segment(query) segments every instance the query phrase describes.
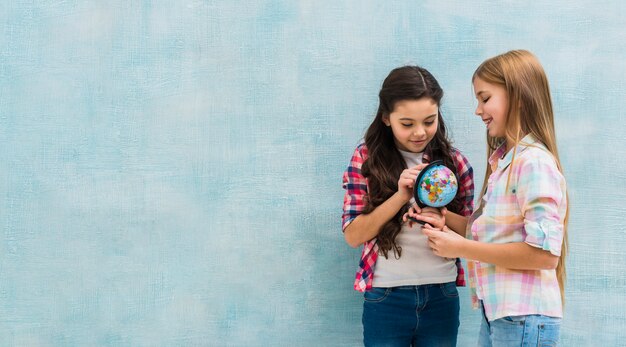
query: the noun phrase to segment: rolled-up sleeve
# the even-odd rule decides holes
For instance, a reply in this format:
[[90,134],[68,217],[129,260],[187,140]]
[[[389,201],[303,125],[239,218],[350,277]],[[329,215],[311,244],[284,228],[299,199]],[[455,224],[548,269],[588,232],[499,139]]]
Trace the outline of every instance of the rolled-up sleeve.
[[367,150],[364,144],[360,144],[356,149],[351,159],[348,167],[343,174],[343,189],[345,189],[342,219],[342,230],[345,230],[348,225],[359,215],[361,214],[365,206],[365,199],[367,192],[367,181],[361,172],[361,167],[367,156]]
[[518,180],[516,196],[524,218],[525,242],[530,245],[548,251],[555,256],[560,256],[564,233],[564,221],[567,207],[566,186],[565,180],[552,157],[547,154],[541,154],[524,160],[521,164]]

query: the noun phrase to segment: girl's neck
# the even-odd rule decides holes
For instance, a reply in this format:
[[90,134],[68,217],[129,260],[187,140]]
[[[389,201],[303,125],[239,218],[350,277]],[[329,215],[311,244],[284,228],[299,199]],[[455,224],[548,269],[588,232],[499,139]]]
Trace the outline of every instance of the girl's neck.
[[423,155],[424,151],[420,152],[412,152],[404,150],[401,149],[396,147],[401,154],[405,154],[410,156],[419,155]]
[[505,153],[508,153],[514,146],[514,144],[510,141],[507,140],[506,143],[506,148]]
[[515,139],[509,139],[507,136],[505,140],[506,146],[506,153],[508,153],[513,147],[517,146],[518,142],[522,140],[527,134],[520,132],[520,133],[518,136],[517,142],[515,142]]

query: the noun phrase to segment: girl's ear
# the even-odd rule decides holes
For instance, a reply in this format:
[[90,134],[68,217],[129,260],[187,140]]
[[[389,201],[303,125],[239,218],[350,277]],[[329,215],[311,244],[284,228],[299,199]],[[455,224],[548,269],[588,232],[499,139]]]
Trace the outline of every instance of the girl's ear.
[[382,121],[386,126],[390,126],[390,122],[389,115],[383,114],[382,119]]

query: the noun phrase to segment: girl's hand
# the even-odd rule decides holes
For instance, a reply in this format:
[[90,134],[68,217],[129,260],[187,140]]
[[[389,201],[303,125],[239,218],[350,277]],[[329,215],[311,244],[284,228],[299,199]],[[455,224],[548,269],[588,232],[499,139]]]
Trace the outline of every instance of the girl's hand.
[[409,220],[409,226],[412,226],[412,219],[422,222],[422,224],[428,223],[432,228],[442,230],[445,225],[445,214],[447,213],[447,209],[443,207],[439,209],[431,207],[427,207],[420,209],[415,203],[403,217],[403,221]]
[[426,164],[420,164],[413,167],[403,170],[398,181],[398,193],[404,200],[409,201],[413,195],[413,187],[415,183],[417,177],[422,169],[428,165]]
[[408,222],[409,223],[409,227],[412,227],[415,222],[416,224],[415,217],[422,211],[416,203],[413,203],[409,208],[409,210],[403,215],[402,219],[404,223]]
[[434,254],[441,257],[452,258],[463,257],[462,252],[464,248],[464,245],[467,240],[458,234],[446,227],[442,230],[438,230],[427,224],[422,228],[422,232],[429,238],[429,246],[433,251]]

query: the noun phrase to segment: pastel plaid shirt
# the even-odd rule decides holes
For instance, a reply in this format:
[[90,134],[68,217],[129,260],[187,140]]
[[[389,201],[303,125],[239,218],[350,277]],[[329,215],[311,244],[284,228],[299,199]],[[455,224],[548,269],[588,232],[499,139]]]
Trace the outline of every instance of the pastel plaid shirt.
[[[361,168],[368,156],[368,151],[366,146],[362,141],[357,147],[346,170],[343,175],[343,186],[345,190],[342,220],[342,227],[343,231],[364,209],[365,205],[365,198],[368,193],[367,180],[361,173]],[[468,217],[473,211],[473,196],[474,185],[472,168],[467,160],[458,150],[453,148],[451,154],[456,167],[459,189],[457,195],[463,201],[461,214]],[[378,246],[375,238],[364,243],[361,257],[354,284],[354,289],[361,292],[372,289],[374,269],[378,255]],[[456,282],[457,286],[465,286],[464,270],[458,258],[456,262],[457,270],[457,277]],[[430,160],[428,153],[424,153],[423,162],[427,164]]]
[[[468,238],[481,242],[498,243],[524,242],[530,245],[550,252],[560,257],[567,203],[565,179],[559,170],[553,157],[543,144],[528,135],[518,144],[515,158],[512,164],[513,150],[506,153],[505,145],[498,148],[488,159],[493,172],[488,179],[488,187],[479,207],[468,222]],[[538,314],[554,317],[562,317],[562,308],[560,291],[555,270],[513,270],[491,264],[467,260],[473,307],[478,308],[478,300],[482,300],[486,316],[490,321],[507,316]]]

